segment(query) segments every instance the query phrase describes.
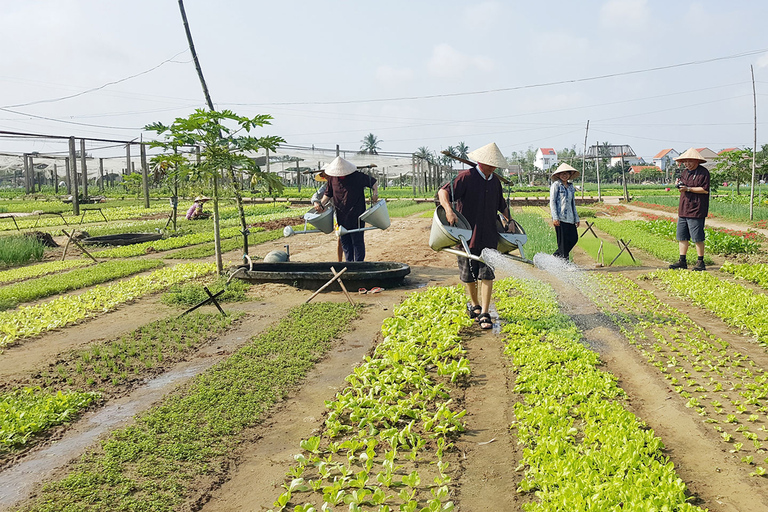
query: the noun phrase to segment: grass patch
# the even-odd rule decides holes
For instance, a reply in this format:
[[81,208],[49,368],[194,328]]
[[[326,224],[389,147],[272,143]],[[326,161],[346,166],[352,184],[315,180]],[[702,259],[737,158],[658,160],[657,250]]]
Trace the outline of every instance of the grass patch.
[[113,512],[141,510],[166,511],[175,510],[186,499],[198,492],[196,476],[223,476],[232,452],[238,445],[238,437],[244,430],[257,424],[264,413],[302,379],[357,314],[357,309],[347,304],[315,303],[293,308],[285,319],[253,340],[226,360],[194,379],[190,385],[172,394],[160,405],[137,419],[134,425],[115,431],[99,448],[86,453],[65,479],[46,485],[33,502],[21,509],[27,511],[77,511],[90,509],[109,510]]
[[6,267],[22,265],[34,260],[41,260],[43,256],[45,247],[39,240],[31,236],[19,235],[11,235],[0,238],[0,267],[4,266]]
[[[588,233],[579,239],[577,245],[585,251],[598,263],[602,262],[607,266],[620,253],[620,248],[612,243],[603,243],[603,256],[602,260],[598,260],[598,253],[601,240]],[[641,265],[641,261],[637,257],[635,262],[625,250],[613,264],[616,266],[637,266]],[[631,244],[629,249],[632,250]]]
[[398,200],[396,201],[387,202],[387,207],[390,217],[393,217],[397,218],[410,216],[420,212],[430,212],[430,216],[436,208],[434,202],[417,202],[414,200]]
[[[179,250],[166,256],[171,259],[196,259],[211,256],[215,254],[215,248],[214,243],[206,243],[197,246]],[[256,245],[270,241],[279,239],[283,237],[283,229],[275,229],[277,230],[253,232],[249,236],[249,248]],[[242,239],[239,235],[238,237],[229,239],[221,240],[221,249],[222,253],[231,251],[241,249],[243,244]]]
[[227,290],[215,299],[219,302],[238,302],[246,300],[246,294],[250,285],[244,281],[239,279],[233,279],[227,286],[227,278],[222,276],[212,283],[191,282],[172,286],[161,298],[161,302],[167,305],[183,307],[192,307],[209,298],[202,286],[206,285],[213,295],[224,289]]

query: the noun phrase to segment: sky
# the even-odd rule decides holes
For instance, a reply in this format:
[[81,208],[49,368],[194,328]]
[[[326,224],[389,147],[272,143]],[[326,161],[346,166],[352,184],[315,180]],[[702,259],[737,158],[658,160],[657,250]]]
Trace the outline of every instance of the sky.
[[[542,147],[582,149],[585,143],[627,144],[648,161],[662,149],[752,147],[754,135],[752,65],[757,93],[758,145],[768,143],[768,38],[764,37],[768,6],[765,0],[716,1],[656,0],[459,1],[229,0],[186,0],[184,4],[198,57],[215,107],[246,116],[271,114],[272,124],[253,134],[282,136],[289,145],[359,150],[363,137],[372,132],[380,141],[380,151],[410,153],[424,147],[436,152],[463,141],[471,150],[495,141],[505,155]],[[206,105],[190,53],[177,1],[167,0],[0,0],[0,131],[118,140],[152,139],[156,134],[142,130],[149,122],[169,123]],[[67,151],[65,142],[0,136],[0,153]],[[124,154],[118,144],[88,142],[88,151],[106,157]]]

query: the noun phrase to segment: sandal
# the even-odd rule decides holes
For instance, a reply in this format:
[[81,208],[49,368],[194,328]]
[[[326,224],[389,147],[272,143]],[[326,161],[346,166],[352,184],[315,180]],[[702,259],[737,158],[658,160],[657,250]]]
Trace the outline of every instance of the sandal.
[[383,291],[384,291],[384,289],[380,287],[375,287],[371,289],[366,293],[373,294],[379,293]]
[[469,318],[474,319],[478,318],[482,311],[482,307],[479,305],[472,306],[472,304],[468,305],[468,312]]
[[486,330],[493,328],[493,322],[489,313],[483,313],[478,316],[477,320],[479,324],[481,329]]

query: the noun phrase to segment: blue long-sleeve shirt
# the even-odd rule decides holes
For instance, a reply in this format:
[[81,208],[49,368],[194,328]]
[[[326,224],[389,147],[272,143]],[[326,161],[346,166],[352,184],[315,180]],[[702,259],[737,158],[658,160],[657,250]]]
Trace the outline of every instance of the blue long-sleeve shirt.
[[580,221],[576,210],[575,199],[575,187],[570,183],[565,187],[561,180],[554,180],[550,189],[550,207],[552,219],[571,224],[575,224]]

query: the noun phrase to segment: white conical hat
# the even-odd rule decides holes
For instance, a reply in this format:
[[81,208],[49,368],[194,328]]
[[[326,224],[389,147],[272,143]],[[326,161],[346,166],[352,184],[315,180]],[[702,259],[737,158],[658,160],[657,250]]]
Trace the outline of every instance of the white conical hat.
[[578,170],[571,166],[565,163],[563,163],[551,174],[550,179],[555,180],[558,173],[569,172],[575,172],[576,174],[571,178],[576,178],[581,174]]
[[495,143],[490,143],[467,154],[468,158],[476,162],[485,164],[496,168],[505,169],[508,167],[508,163],[498,147]]
[[688,160],[697,160],[702,163],[706,163],[707,161],[696,149],[692,147],[687,150],[678,157],[674,159],[675,161]]
[[324,167],[323,169],[327,175],[340,177],[349,175],[356,171],[357,169],[356,165],[340,157],[336,157],[336,158]]

